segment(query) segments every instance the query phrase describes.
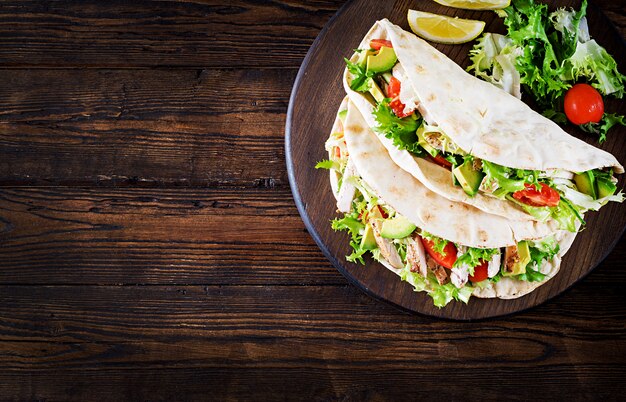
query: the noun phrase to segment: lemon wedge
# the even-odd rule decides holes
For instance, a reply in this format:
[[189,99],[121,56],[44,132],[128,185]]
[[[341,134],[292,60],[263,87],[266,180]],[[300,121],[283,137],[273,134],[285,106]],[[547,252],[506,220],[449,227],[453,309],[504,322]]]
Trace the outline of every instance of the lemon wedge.
[[433,0],[437,3],[446,6],[454,8],[464,9],[471,10],[493,10],[505,8],[510,5],[510,0]]
[[408,22],[413,32],[418,35],[426,39],[437,43],[454,44],[458,44],[468,42],[477,37],[483,30],[485,26],[485,22],[476,20],[463,19],[413,10],[408,10]]

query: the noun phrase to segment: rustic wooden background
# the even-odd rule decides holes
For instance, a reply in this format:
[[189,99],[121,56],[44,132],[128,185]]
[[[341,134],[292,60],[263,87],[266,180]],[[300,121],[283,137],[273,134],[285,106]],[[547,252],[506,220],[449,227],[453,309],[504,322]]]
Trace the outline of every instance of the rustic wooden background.
[[[324,258],[304,228],[291,197],[284,160],[284,122],[291,86],[309,45],[345,0],[128,1],[1,1],[0,6],[0,360],[0,400],[126,400],[281,399],[346,400],[410,398],[495,400],[562,399],[621,400],[626,393],[626,245],[623,239],[604,263],[567,293],[539,307],[511,317],[472,323],[450,322],[404,313],[369,298],[349,284]],[[603,0],[597,2],[626,38],[626,2]]]

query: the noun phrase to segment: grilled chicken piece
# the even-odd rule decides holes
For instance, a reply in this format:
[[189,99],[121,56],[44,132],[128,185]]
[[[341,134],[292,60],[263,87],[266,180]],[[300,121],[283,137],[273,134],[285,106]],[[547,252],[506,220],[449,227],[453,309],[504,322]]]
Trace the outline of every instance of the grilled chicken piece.
[[458,288],[462,287],[468,282],[469,274],[469,269],[467,265],[464,264],[460,266],[452,268],[450,276],[451,282]]
[[520,261],[520,258],[518,250],[517,245],[512,246],[506,247],[505,252],[505,264],[504,269],[508,272],[512,272],[515,264]]
[[401,258],[396,249],[390,240],[382,237],[380,233],[382,222],[376,219],[372,219],[368,221],[371,224],[376,242],[381,252],[382,257],[395,269],[399,269],[403,268],[404,264],[402,262]]
[[448,276],[446,270],[442,267],[437,265],[432,271],[436,278],[439,284],[441,285],[445,284],[448,278]]
[[339,211],[345,213],[349,213],[351,209],[353,199],[354,199],[356,188],[347,178],[358,175],[351,159],[349,159],[346,167],[343,174],[344,179],[338,193],[337,198],[337,207]]
[[407,244],[407,260],[410,265],[410,272],[419,272],[423,277],[427,277],[427,269],[426,256],[422,242],[418,235],[414,235]]
[[501,253],[498,253],[492,257],[488,264],[488,278],[492,278],[496,275],[497,275],[501,268]]

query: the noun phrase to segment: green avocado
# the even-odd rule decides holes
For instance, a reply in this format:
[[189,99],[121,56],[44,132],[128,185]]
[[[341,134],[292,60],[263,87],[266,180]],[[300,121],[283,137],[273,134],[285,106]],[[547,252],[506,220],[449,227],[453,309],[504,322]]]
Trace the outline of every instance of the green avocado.
[[385,98],[384,94],[380,88],[374,81],[375,80],[371,79],[369,81],[369,92],[376,101],[378,103],[382,102]]
[[383,221],[382,227],[380,233],[382,238],[394,239],[398,239],[406,237],[410,235],[416,228],[416,226],[403,216],[398,215],[394,218]]
[[361,248],[365,250],[372,250],[378,247],[376,241],[373,230],[371,224],[366,224],[364,233],[361,242]]
[[393,48],[382,46],[377,55],[367,55],[367,61],[366,72],[379,73],[385,72],[391,70],[397,61],[397,57]]
[[427,142],[425,138],[424,133],[425,129],[423,124],[418,129],[416,133],[418,137],[418,145],[422,146],[432,157],[435,157],[439,152],[438,150],[433,147]]
[[348,110],[347,109],[340,111],[338,114],[338,116],[342,123],[345,123],[345,119],[347,115]]
[[358,55],[358,57],[356,61],[356,64],[364,68],[366,68],[367,64],[367,60],[370,55],[375,55],[374,51],[370,50],[362,50]]
[[616,191],[617,187],[616,184],[609,180],[602,179],[598,179],[596,182],[597,186],[597,190],[598,198],[602,198],[613,195]]
[[470,159],[466,159],[464,163],[458,166],[452,170],[455,178],[456,178],[463,189],[468,195],[473,196],[477,193],[481,183],[485,175],[482,171],[476,170],[474,169],[472,161]]
[[579,191],[585,194],[589,195],[595,199],[598,198],[596,190],[595,179],[593,171],[587,171],[582,173],[574,175],[574,180]]
[[527,241],[521,241],[515,246],[506,247],[505,254],[504,268],[502,271],[503,276],[512,276],[526,273],[526,267],[531,260],[529,245]]

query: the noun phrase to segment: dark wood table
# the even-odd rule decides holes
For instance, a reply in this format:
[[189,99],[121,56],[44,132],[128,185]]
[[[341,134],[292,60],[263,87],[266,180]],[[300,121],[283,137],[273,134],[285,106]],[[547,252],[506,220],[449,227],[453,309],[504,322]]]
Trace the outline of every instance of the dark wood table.
[[[299,66],[316,35],[344,0],[211,1],[3,1],[0,5],[0,341],[0,400],[185,400],[230,399],[381,400],[402,398],[495,400],[564,399],[580,400],[623,399],[626,394],[626,243],[622,240],[604,263],[567,293],[537,308],[507,318],[468,323],[450,322],[405,313],[369,298],[352,286],[328,263],[305,230],[290,194],[284,159],[284,123],[290,91]],[[626,38],[625,1],[596,1]]]

